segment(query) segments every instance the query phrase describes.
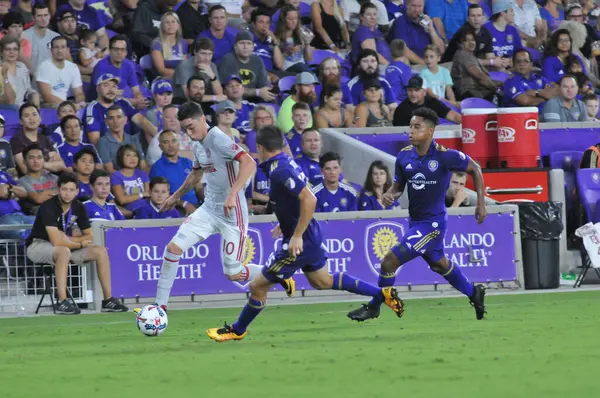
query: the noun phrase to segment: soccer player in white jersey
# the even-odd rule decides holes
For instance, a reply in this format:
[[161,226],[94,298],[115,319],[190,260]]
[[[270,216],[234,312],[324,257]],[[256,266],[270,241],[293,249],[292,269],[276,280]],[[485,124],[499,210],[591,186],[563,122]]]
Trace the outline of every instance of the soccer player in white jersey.
[[[156,304],[166,309],[171,289],[176,276],[180,258],[190,247],[216,233],[221,235],[221,247],[224,273],[229,280],[243,282],[248,281],[261,272],[262,266],[252,264],[242,265],[244,244],[248,223],[248,212],[244,189],[246,183],[252,176],[256,169],[255,160],[227,135],[215,126],[209,130],[202,109],[193,102],[182,105],[177,115],[183,130],[193,140],[194,162],[193,169],[182,185],[163,205],[161,210],[173,208],[184,193],[200,182],[203,173],[206,177],[205,202],[186,219],[165,249],[161,271],[157,289]],[[292,278],[280,281],[288,296],[292,295],[296,287]]]

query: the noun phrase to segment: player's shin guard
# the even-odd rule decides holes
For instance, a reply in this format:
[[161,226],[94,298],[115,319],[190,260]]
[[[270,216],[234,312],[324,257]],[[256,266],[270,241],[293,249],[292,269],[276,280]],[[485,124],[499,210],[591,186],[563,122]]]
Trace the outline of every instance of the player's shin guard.
[[167,305],[170,294],[177,272],[181,255],[174,254],[165,249],[163,257],[163,261],[161,269],[161,273],[157,288],[156,302],[159,306],[163,305]]
[[381,296],[381,289],[345,273],[337,273],[337,272],[332,275],[333,279],[333,283],[332,290],[343,290],[362,295],[374,297],[378,297]]
[[232,325],[233,328],[238,335],[240,335],[244,333],[249,325],[264,308],[266,303],[261,301],[250,298],[240,314],[237,322]]
[[472,284],[461,271],[459,267],[456,266],[454,262],[452,262],[449,269],[442,275],[451,285],[465,295],[470,298],[473,294],[474,289]]
[[240,279],[242,281],[250,281],[255,278],[254,277],[260,273],[261,273],[262,267],[262,266],[254,264],[250,264],[241,267],[243,268]]

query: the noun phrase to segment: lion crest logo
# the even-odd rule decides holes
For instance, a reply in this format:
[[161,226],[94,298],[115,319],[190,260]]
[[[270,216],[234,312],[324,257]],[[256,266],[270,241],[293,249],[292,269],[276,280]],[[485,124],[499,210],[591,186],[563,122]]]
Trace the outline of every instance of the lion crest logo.
[[365,243],[366,257],[373,273],[379,275],[381,264],[385,256],[391,248],[398,244],[401,238],[404,234],[404,228],[400,223],[389,221],[379,221],[368,226],[365,230]]

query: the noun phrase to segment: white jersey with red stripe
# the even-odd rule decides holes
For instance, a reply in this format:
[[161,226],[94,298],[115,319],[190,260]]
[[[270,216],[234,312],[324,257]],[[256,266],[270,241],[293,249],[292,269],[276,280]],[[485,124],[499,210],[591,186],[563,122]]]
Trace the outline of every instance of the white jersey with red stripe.
[[206,182],[205,193],[205,200],[202,207],[206,210],[223,219],[240,226],[248,223],[248,209],[244,189],[240,190],[237,196],[235,208],[227,218],[224,214],[224,203],[231,190],[232,185],[236,182],[239,171],[238,159],[243,156],[246,152],[218,127],[213,127],[201,143],[193,142],[194,160],[194,168],[202,168]]

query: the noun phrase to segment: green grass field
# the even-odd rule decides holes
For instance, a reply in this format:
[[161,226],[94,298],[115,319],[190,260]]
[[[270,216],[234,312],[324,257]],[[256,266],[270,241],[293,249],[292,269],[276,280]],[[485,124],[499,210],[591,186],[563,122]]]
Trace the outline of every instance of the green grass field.
[[205,329],[235,320],[240,309],[183,310],[170,312],[168,330],[160,338],[146,338],[136,330],[133,313],[0,319],[0,380],[3,398],[16,397],[106,397],[111,398],[132,397],[304,397],[309,398],[332,397],[486,397],[598,397],[598,385],[594,375],[600,366],[600,350],[597,343],[600,330],[600,292],[488,296],[488,320],[477,321],[466,299],[443,299],[407,300],[406,316],[399,320],[386,307],[380,319],[363,324],[351,323],[344,314],[358,303],[273,306],[264,310],[242,342],[215,343],[205,336]]

